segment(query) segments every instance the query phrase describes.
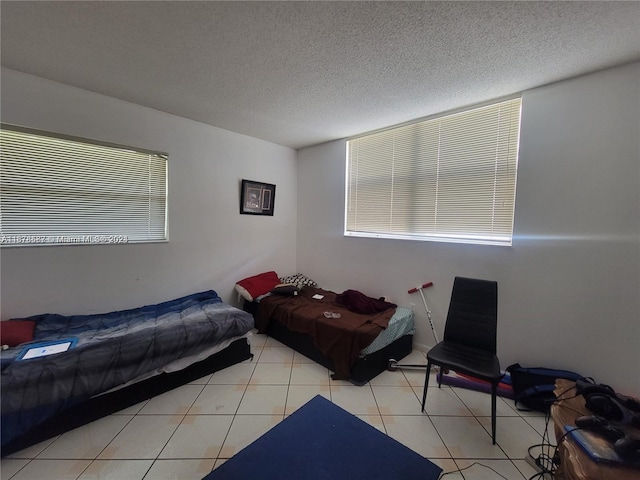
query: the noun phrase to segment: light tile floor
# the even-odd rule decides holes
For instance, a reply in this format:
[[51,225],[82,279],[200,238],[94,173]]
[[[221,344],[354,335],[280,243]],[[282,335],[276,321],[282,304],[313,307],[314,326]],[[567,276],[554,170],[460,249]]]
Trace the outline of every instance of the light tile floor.
[[[492,445],[490,434],[490,398],[487,394],[445,386],[439,389],[432,378],[425,414],[420,411],[424,370],[406,369],[383,373],[361,388],[347,382],[331,380],[328,370],[270,338],[255,334],[252,340],[253,361],[246,361],[84,426],[4,458],[0,464],[0,477],[4,480],[96,480],[100,479],[145,480],[198,480],[260,436],[316,395],[325,397],[450,472],[446,480],[527,479],[537,473],[524,461],[528,447],[541,443],[546,421],[542,414],[517,412],[512,401],[498,398],[497,445]],[[426,363],[424,355],[414,352],[401,363]]]

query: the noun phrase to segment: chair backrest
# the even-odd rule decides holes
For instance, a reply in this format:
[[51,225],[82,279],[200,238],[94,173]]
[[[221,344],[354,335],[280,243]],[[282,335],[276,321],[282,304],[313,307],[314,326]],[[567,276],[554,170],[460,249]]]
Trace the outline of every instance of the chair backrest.
[[444,333],[444,340],[496,353],[497,319],[497,282],[485,280],[460,277],[455,277]]

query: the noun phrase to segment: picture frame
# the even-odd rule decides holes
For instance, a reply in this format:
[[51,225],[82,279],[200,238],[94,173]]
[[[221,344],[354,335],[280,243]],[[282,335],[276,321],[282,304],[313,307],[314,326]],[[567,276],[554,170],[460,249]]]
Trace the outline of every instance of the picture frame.
[[240,214],[253,215],[260,215],[273,216],[274,212],[275,193],[276,185],[252,180],[242,179],[241,185]]

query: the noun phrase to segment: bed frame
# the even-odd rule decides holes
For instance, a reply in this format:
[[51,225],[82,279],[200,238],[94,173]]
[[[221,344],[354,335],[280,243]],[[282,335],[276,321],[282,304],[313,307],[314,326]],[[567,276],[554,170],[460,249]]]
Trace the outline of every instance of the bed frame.
[[[355,385],[362,386],[381,373],[388,369],[390,359],[400,360],[412,352],[413,335],[404,335],[380,350],[357,359],[351,370],[349,381]],[[330,370],[335,371],[333,361],[320,352],[314,345],[313,338],[309,335],[293,331],[284,326],[276,320],[271,319],[266,330],[266,334]],[[244,309],[255,316],[259,304],[255,302],[244,302]]]
[[240,338],[232,342],[229,346],[205,359],[177,372],[165,373],[150,378],[115,391],[92,398],[86,402],[59,413],[34,429],[7,443],[2,449],[1,456],[5,456],[116,412],[141,402],[207,375],[218,371],[245,360],[253,358],[247,338]]

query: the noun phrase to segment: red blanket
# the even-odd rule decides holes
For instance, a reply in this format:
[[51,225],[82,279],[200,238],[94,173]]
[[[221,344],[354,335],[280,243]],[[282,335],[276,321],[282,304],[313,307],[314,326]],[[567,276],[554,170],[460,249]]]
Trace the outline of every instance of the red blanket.
[[[395,311],[395,307],[373,314],[361,314],[352,312],[336,302],[336,293],[324,290],[305,286],[298,296],[285,297],[274,295],[261,299],[256,317],[256,326],[261,333],[265,331],[270,320],[276,320],[290,330],[311,336],[314,341],[314,346],[333,362],[336,372],[335,379],[349,379],[352,364],[356,361],[361,350],[369,345],[388,324]],[[340,313],[340,318],[325,318],[324,312]],[[322,299],[311,298],[316,294],[323,295]]]
[[353,312],[365,314],[372,314],[385,311],[386,309],[398,307],[395,304],[387,302],[382,299],[371,298],[360,292],[355,290],[345,290],[342,294],[336,295],[336,302]]

